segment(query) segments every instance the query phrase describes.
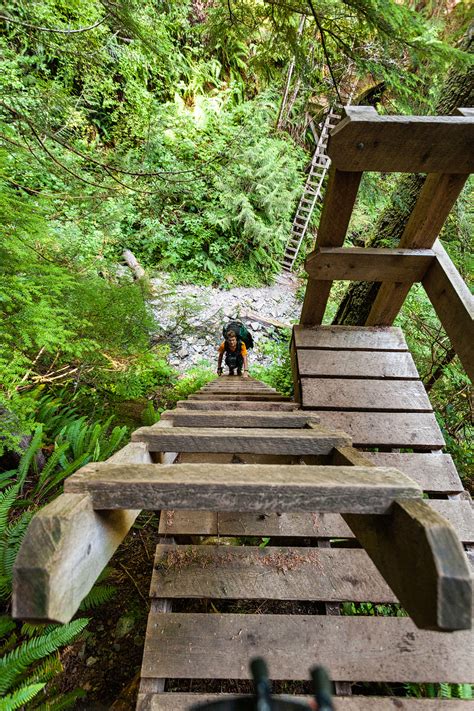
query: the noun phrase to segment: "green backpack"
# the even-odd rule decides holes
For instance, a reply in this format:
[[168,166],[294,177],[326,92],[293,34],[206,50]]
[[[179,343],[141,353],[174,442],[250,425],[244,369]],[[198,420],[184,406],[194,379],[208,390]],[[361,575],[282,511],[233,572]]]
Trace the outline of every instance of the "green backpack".
[[241,321],[237,320],[233,320],[223,327],[223,333],[224,339],[227,339],[227,335],[230,330],[234,331],[237,335],[237,339],[244,343],[247,348],[253,348],[254,344],[252,335],[247,328]]

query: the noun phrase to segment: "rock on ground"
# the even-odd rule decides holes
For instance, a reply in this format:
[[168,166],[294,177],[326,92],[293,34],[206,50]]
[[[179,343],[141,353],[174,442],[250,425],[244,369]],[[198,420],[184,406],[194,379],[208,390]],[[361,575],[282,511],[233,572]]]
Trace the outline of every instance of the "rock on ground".
[[[233,319],[242,319],[252,333],[255,345],[250,354],[250,364],[268,365],[270,359],[262,353],[259,346],[270,338],[278,339],[279,329],[256,320],[257,316],[263,319],[268,318],[290,325],[298,321],[302,305],[295,296],[299,283],[293,275],[280,275],[273,286],[255,288],[243,287],[224,289],[187,284],[171,285],[166,275],[161,274],[151,280],[156,296],[151,302],[158,329],[152,338],[155,343],[167,343],[170,347],[170,364],[178,370],[184,372],[195,365],[207,361],[214,368],[217,357],[217,349],[221,342],[223,325]],[[251,314],[251,318],[246,318],[246,314]]]

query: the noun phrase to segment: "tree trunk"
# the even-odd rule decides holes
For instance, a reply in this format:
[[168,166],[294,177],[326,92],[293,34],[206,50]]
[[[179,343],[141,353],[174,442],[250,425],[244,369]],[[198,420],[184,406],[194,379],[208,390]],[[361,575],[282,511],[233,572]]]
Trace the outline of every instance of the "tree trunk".
[[[397,247],[405,226],[423,185],[425,176],[417,174],[410,174],[402,177],[391,195],[391,203],[382,213],[375,225],[373,234],[366,244],[371,247]],[[379,290],[380,283],[356,282],[348,286],[337,311],[333,324],[364,325]],[[450,71],[441,90],[435,113],[441,115],[451,115],[458,107],[472,107],[474,103],[474,66]],[[471,51],[472,41],[468,39],[463,48],[467,51]]]

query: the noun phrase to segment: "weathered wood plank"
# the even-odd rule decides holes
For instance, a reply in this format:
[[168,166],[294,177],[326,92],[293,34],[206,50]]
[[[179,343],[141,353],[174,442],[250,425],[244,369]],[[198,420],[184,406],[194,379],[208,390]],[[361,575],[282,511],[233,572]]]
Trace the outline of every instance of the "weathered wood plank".
[[186,400],[178,401],[176,406],[180,408],[192,410],[203,410],[224,411],[228,410],[232,411],[245,410],[245,411],[252,410],[278,412],[289,412],[300,409],[299,403],[293,402],[241,401],[243,402],[235,401],[230,402],[222,401],[217,401],[210,399],[201,401],[195,400]]
[[275,454],[328,454],[333,447],[350,442],[350,438],[343,432],[327,430],[312,424],[309,429],[292,430],[278,429],[272,430],[254,428],[251,432],[236,428],[200,428],[178,427],[157,429],[153,427],[144,427],[137,430],[132,434],[132,441],[146,441],[150,451],[197,452],[225,452]]
[[471,573],[464,551],[451,526],[423,500],[395,502],[389,515],[383,517],[352,515],[344,515],[344,519],[352,529],[355,535],[418,627],[425,629],[454,630],[471,629],[472,599],[472,588]]
[[321,415],[321,425],[327,427],[334,427],[348,433],[353,439],[353,446],[371,447],[412,448],[427,450],[441,449],[445,443],[441,432],[433,414],[429,413],[363,412],[351,412],[323,411]]
[[270,393],[266,394],[254,394],[250,393],[246,394],[231,393],[225,394],[213,393],[209,392],[200,394],[200,393],[190,395],[188,399],[193,400],[225,401],[233,402],[234,401],[242,401],[246,400],[250,401],[273,402],[286,402],[290,401],[290,398],[286,396]]
[[[257,513],[185,511],[178,510],[166,512],[160,520],[160,533],[168,535],[198,535],[295,537],[340,538],[354,538],[354,534],[339,514],[325,513],[285,513],[261,512]],[[428,505],[448,520],[463,543],[470,544],[474,543],[474,515],[469,501],[458,500],[427,500]]]
[[453,116],[380,116],[374,111],[369,114],[366,107],[346,107],[347,117],[340,122],[330,134],[327,152],[335,167],[340,170],[360,171],[443,173],[468,173],[474,170],[474,158],[472,148],[474,141],[474,122],[472,118]]
[[300,377],[334,377],[374,379],[379,378],[405,380],[417,380],[419,376],[411,354],[407,352],[386,352],[380,351],[372,352],[366,351],[306,349],[298,349],[298,363]]
[[[362,174],[354,172],[342,172],[331,166],[329,173],[324,203],[322,209],[317,239],[317,247],[337,247],[342,246],[347,230],[356,198]],[[331,281],[317,281],[310,278],[307,285],[300,321],[304,325],[313,325],[321,323],[323,318],[332,283]]]
[[346,601],[397,602],[397,599],[376,569],[365,551],[356,549],[324,549],[273,547],[260,548],[243,546],[184,546],[158,545],[156,551],[150,594],[152,597],[175,598],[262,599],[285,600]]
[[430,250],[391,249],[385,248],[329,248],[323,247],[310,253],[305,262],[305,270],[311,278],[321,280],[343,280],[379,282],[386,281],[407,282],[411,284],[422,280],[427,270],[434,258],[434,253]]
[[301,377],[302,404],[306,407],[310,407],[316,410],[353,410],[407,412],[432,412],[432,407],[422,383],[416,380],[407,381],[403,380],[368,380],[341,378],[311,378]]
[[342,326],[322,326],[308,327],[297,325],[293,327],[293,337],[297,350],[305,348],[354,350],[369,351],[409,351],[401,328],[396,327],[374,327]]
[[84,467],[66,480],[64,489],[71,493],[90,493],[95,508],[102,509],[134,507],[149,510],[174,509],[201,509],[209,511],[277,511],[366,512],[382,514],[398,499],[421,497],[421,489],[411,480],[397,470],[371,467],[369,472],[365,467],[292,466],[290,481],[288,466],[243,464],[236,465],[183,464],[179,466],[149,465],[111,466],[95,462]]
[[[399,248],[431,248],[434,244],[441,229],[465,183],[468,175],[429,174],[426,179],[413,211],[410,216],[400,241]],[[391,325],[403,304],[409,290],[409,286],[399,283],[383,283],[379,290],[366,322],[366,326],[383,325]]]
[[474,382],[474,298],[470,291],[439,241],[434,244],[436,259],[423,279],[423,285],[430,300],[467,374]]
[[179,408],[162,413],[161,418],[172,419],[175,427],[186,427],[253,428],[304,428],[309,421],[317,423],[321,420],[318,415],[310,413],[294,412],[280,412],[238,411],[234,412],[226,411],[194,411]]
[[[13,576],[13,616],[23,620],[39,620],[65,623],[69,621],[76,612],[82,600],[89,592],[104,567],[128,532],[140,510],[104,511],[94,511],[90,497],[85,494],[63,494],[39,511],[31,521],[14,565]],[[108,460],[112,464],[152,462],[146,447],[143,443],[133,443],[127,445]]]
[[310,615],[277,615],[203,614],[173,613],[150,616],[150,627],[154,632],[146,637],[142,673],[143,677],[234,679],[249,678],[248,659],[260,655],[266,659],[273,679],[308,679],[308,659],[316,659],[329,670],[334,680],[405,682],[470,682],[474,679],[472,633],[463,631],[450,634],[418,630],[409,618],[351,617],[337,617]]
[[[434,699],[427,698],[421,699],[398,697],[389,697],[356,695],[351,697],[336,697],[337,711],[469,711],[470,705],[469,701],[457,699]],[[173,693],[138,695],[137,711],[188,711],[195,704],[201,704],[220,701],[226,701],[236,696],[229,694]],[[292,699],[308,703],[310,702],[310,697],[292,696]],[[276,694],[274,698],[280,698]]]
[[463,486],[450,455],[439,453],[432,454],[418,453],[387,453],[363,452],[364,456],[376,466],[393,466],[406,474],[416,481],[426,492],[451,494],[463,491]]

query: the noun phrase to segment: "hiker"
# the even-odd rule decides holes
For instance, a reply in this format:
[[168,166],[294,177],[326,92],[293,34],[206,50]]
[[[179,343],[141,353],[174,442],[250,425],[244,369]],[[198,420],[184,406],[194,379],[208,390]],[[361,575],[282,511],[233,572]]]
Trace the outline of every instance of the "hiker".
[[244,342],[238,338],[235,330],[230,329],[225,332],[225,339],[221,344],[218,350],[217,372],[220,377],[223,373],[222,362],[225,352],[225,364],[229,369],[229,375],[234,376],[236,371],[238,376],[248,377],[247,366],[247,348]]

